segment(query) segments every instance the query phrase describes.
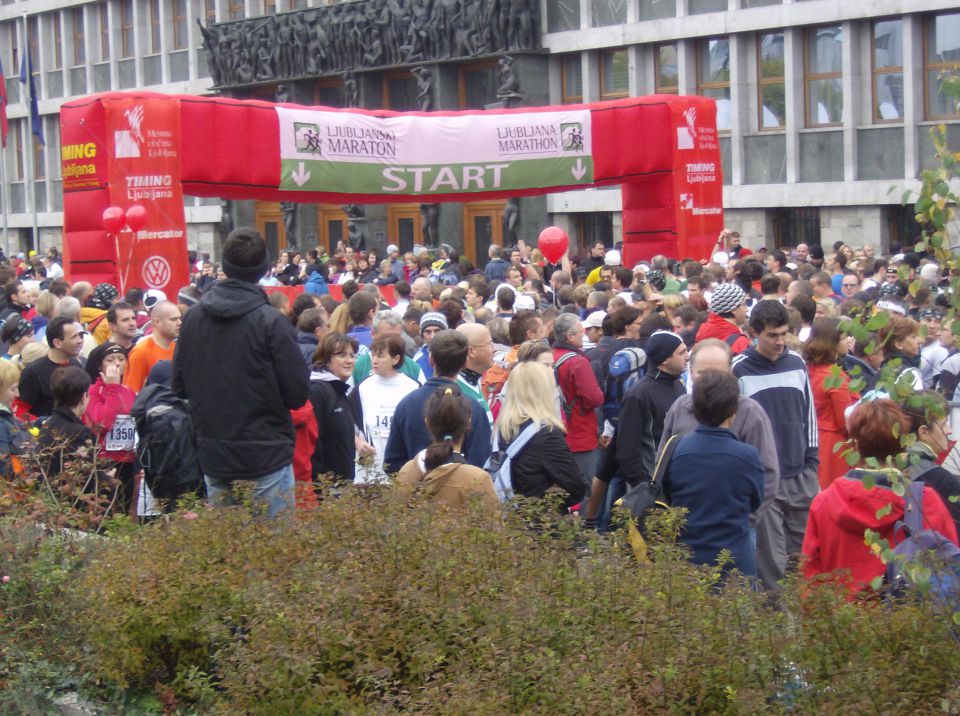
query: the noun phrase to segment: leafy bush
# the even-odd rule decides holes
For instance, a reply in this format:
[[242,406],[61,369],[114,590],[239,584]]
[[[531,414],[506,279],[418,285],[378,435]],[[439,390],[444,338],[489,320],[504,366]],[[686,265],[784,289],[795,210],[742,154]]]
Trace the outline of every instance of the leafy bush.
[[669,540],[680,524],[668,511],[652,529],[667,540],[652,546],[653,563],[636,565],[618,538],[585,537],[574,522],[556,517],[548,505],[524,505],[502,525],[491,525],[480,510],[463,515],[425,504],[412,509],[394,503],[387,492],[329,498],[287,525],[255,521],[243,509],[189,512],[127,536],[105,540],[93,560],[79,568],[62,599],[86,646],[81,666],[104,686],[169,695],[168,702],[203,712],[262,714],[417,713],[719,713],[728,714],[846,712],[927,713],[960,705],[957,677],[960,657],[948,617],[924,602],[894,605],[852,604],[827,587],[805,593],[787,584],[776,609],[739,580],[722,581],[721,570],[690,566]]

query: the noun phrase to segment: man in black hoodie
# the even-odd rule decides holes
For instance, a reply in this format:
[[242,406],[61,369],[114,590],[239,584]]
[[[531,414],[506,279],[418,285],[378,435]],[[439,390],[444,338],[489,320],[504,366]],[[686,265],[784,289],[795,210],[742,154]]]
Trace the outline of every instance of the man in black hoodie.
[[269,518],[293,507],[294,480],[292,468],[295,436],[289,411],[303,405],[308,395],[308,381],[292,324],[270,304],[257,283],[270,267],[266,246],[258,231],[247,226],[233,230],[224,243],[222,265],[227,278],[211,287],[184,318],[174,357],[173,391],[190,402],[197,439],[200,461],[211,503],[219,505],[232,503],[232,483],[237,480],[253,481],[253,498],[265,504]]

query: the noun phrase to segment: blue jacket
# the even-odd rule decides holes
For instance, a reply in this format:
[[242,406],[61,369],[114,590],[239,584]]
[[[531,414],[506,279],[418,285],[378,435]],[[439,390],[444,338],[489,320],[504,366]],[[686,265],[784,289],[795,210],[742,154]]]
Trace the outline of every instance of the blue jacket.
[[680,539],[692,549],[692,562],[700,564],[714,564],[721,549],[729,549],[734,559],[734,566],[746,575],[756,575],[755,551],[749,530],[749,515],[760,506],[764,492],[764,472],[758,451],[751,445],[739,442],[730,430],[699,425],[693,433],[681,438],[667,468],[663,485],[669,504],[673,507],[687,508],[688,514]]
[[304,357],[305,362],[308,368],[312,368],[313,364],[313,356],[318,345],[317,337],[313,334],[305,331],[297,330],[296,335],[297,343]]
[[753,347],[734,357],[732,365],[733,374],[737,377],[742,394],[753,399],[763,407],[769,417],[778,449],[781,479],[796,477],[802,474],[816,474],[819,464],[819,431],[812,390],[806,365],[799,354],[786,349],[776,361],[771,361]]
[[507,261],[501,258],[494,258],[489,261],[484,270],[485,282],[490,283],[494,281],[498,281],[502,282],[505,280],[507,271],[511,264]]
[[429,379],[433,377],[433,367],[430,362],[430,358],[429,345],[424,344],[413,357],[413,361],[419,366],[425,378]]
[[[384,455],[384,470],[389,474],[395,474],[408,461],[433,442],[424,422],[425,403],[438,389],[456,386],[453,380],[435,377],[429,379],[424,385],[405,396],[396,407]],[[469,464],[482,468],[491,453],[491,429],[486,413],[476,400],[469,400],[472,412],[471,425],[464,442],[462,453]]]
[[329,290],[327,282],[322,274],[319,270],[313,270],[310,274],[304,285],[304,292],[308,294],[321,295],[329,294]]

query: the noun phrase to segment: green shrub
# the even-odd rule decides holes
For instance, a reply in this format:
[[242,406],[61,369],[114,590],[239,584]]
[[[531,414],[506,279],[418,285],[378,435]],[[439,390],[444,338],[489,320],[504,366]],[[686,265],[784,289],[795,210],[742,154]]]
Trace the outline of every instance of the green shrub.
[[[720,570],[693,567],[669,544],[653,544],[654,563],[636,565],[619,540],[584,536],[576,524],[541,504],[521,507],[503,526],[491,525],[481,512],[453,513],[426,504],[410,509],[375,494],[329,500],[287,525],[255,521],[244,510],[200,511],[194,520],[181,515],[128,536],[112,539],[73,579],[63,603],[81,630],[86,649],[82,667],[106,686],[168,694],[173,703],[205,712],[259,714],[422,713],[456,714],[572,713],[929,713],[957,703],[960,656],[946,618],[924,603],[888,606],[851,604],[825,589],[802,595],[796,585],[787,585],[776,610],[739,580],[721,581]],[[676,517],[667,512],[662,534],[676,533]]]

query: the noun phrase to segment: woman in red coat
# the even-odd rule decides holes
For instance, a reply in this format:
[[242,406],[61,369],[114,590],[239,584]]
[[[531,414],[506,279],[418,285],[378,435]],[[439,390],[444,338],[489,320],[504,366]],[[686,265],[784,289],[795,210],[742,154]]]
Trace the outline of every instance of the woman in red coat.
[[[893,469],[853,469],[835,481],[812,501],[802,549],[804,577],[809,578],[838,571],[837,578],[853,594],[865,590],[873,579],[884,574],[886,566],[864,541],[865,531],[870,528],[892,544],[895,525],[904,516],[904,498],[895,494],[891,488],[900,473]],[[852,414],[849,423],[851,437],[862,459],[875,458],[881,463],[902,451],[899,436],[909,433],[911,422],[896,403],[885,399],[860,404]],[[957,535],[956,528],[941,498],[930,486],[924,486],[922,507],[924,527],[935,530],[956,543]],[[866,483],[873,480],[873,486],[868,488]]]
[[[859,399],[859,394],[849,391],[847,375],[838,367],[838,360],[847,354],[847,340],[839,330],[839,320],[835,318],[816,319],[803,349],[804,358],[807,364],[813,393],[819,433],[819,465],[818,476],[821,489],[825,489],[837,478],[843,475],[849,468],[842,450],[834,450],[835,444],[848,439],[845,417],[845,410]],[[836,366],[840,385],[833,385],[837,379],[833,378]]]

